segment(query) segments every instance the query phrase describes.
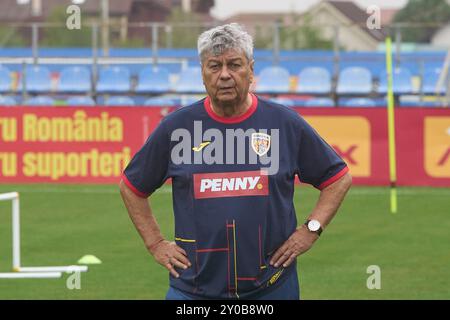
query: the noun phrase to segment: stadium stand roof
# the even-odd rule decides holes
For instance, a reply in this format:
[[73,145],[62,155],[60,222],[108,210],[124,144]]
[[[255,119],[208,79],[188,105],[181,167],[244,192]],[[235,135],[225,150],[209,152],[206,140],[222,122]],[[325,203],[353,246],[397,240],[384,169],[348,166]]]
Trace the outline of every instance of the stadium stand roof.
[[[51,14],[52,10],[56,7],[62,6],[66,7],[74,3],[70,0],[47,0],[41,1],[40,15],[35,17],[32,13],[32,6],[29,4],[18,4],[16,0],[2,0],[0,3],[0,21],[7,22],[11,22],[30,21],[30,19],[34,21],[43,21]],[[133,0],[109,0],[109,11],[110,15],[128,15],[130,11]],[[87,1],[82,4],[78,4],[80,7],[82,12],[88,14],[99,14],[101,7],[101,1]],[[157,1],[159,0],[152,0]]]
[[383,41],[386,35],[382,28],[381,30],[373,29],[373,30],[366,27],[366,22],[369,16],[367,13],[354,3],[350,1],[333,1],[329,0],[327,2],[348,18],[350,20],[361,27],[359,28],[367,33],[377,41]]

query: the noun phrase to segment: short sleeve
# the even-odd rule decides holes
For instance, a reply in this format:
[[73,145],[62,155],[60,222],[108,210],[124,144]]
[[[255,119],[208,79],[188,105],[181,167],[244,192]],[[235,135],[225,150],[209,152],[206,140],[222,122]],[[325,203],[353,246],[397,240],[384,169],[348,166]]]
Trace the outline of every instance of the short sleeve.
[[164,121],[164,119],[151,134],[143,146],[134,156],[123,172],[122,179],[135,194],[141,197],[147,197],[162,185],[167,180],[167,176],[169,161],[169,153],[170,143]]
[[302,182],[310,184],[320,190],[331,184],[340,178],[348,172],[348,168],[346,164],[343,160],[325,140],[302,118],[300,117],[300,133],[299,135],[300,139],[297,160],[297,164],[299,177]]

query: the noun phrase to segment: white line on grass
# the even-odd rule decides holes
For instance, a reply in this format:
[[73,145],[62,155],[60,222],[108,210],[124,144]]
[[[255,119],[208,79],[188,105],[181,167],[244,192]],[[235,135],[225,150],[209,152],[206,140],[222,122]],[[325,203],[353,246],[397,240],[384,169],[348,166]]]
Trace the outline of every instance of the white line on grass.
[[[17,191],[12,189],[18,189],[20,193],[52,193],[97,194],[119,194],[119,189],[105,188],[98,187],[96,188],[75,188],[73,189],[59,188],[52,186],[45,186],[39,185],[37,186],[26,186],[28,187],[21,186],[18,188],[12,187],[10,191]],[[411,196],[419,195],[436,196],[450,196],[450,188],[420,189],[406,189],[398,188],[398,195]],[[389,189],[380,189],[378,186],[372,189],[368,188],[359,189],[357,188],[352,188],[349,192],[349,196],[376,196],[389,194]],[[155,192],[156,194],[161,193],[165,194],[172,193],[172,188],[169,186],[163,186]],[[319,192],[313,189],[301,187],[295,191],[301,193],[299,194],[314,192]]]
[[[53,187],[48,188],[40,186],[36,186],[35,189],[28,188],[24,189],[23,187],[17,188],[11,188],[14,189],[18,189],[20,193],[72,193],[77,194],[75,193],[86,194],[115,194],[119,195],[119,189],[109,189],[93,188],[71,189],[65,189],[51,188]],[[159,189],[154,193],[172,193],[171,187],[163,187]]]

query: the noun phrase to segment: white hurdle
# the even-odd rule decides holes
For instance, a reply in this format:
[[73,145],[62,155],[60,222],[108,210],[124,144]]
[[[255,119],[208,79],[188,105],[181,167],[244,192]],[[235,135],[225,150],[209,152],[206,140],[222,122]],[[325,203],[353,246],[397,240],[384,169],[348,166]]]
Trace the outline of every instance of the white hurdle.
[[19,196],[17,192],[6,193],[0,194],[0,201],[12,200],[12,236],[13,250],[12,255],[13,259],[12,264],[13,273],[0,273],[0,279],[36,278],[59,278],[62,276],[62,272],[86,272],[89,268],[86,266],[54,266],[32,267],[22,267],[21,264],[20,237],[20,219]]

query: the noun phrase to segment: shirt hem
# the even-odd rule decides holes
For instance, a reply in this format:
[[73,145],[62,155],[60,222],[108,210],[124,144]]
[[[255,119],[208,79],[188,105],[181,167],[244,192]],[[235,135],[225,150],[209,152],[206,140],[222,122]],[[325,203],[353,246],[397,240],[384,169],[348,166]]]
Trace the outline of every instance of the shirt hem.
[[338,180],[348,172],[349,170],[348,166],[345,166],[345,167],[332,177],[321,183],[317,188],[320,190],[321,190],[337,181]]
[[149,198],[147,197],[151,194],[147,194],[140,191],[133,185],[125,174],[124,172],[121,177],[125,184],[130,188],[133,193],[139,197],[144,198]]

